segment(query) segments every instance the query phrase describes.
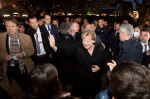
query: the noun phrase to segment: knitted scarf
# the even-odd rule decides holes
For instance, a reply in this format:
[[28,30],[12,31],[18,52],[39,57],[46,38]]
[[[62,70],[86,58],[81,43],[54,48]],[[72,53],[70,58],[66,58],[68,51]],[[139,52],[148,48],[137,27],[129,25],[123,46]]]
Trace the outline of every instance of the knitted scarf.
[[[10,44],[9,48],[10,54],[13,58],[17,56],[15,56],[16,54],[21,52],[20,45],[18,41],[19,41],[19,36],[18,32],[15,34],[9,34],[10,40]],[[16,66],[14,65],[19,64],[19,67],[21,74],[25,73],[25,67],[23,66],[25,66],[23,62],[22,63],[22,58],[19,58],[11,60],[10,65],[11,66]]]

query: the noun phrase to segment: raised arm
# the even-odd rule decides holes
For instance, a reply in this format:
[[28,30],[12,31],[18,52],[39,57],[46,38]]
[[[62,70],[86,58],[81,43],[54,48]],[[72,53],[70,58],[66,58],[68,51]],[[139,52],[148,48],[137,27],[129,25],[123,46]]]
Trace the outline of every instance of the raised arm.
[[55,44],[55,39],[53,35],[51,33],[48,38],[49,40],[50,47],[55,51],[57,51],[57,46]]

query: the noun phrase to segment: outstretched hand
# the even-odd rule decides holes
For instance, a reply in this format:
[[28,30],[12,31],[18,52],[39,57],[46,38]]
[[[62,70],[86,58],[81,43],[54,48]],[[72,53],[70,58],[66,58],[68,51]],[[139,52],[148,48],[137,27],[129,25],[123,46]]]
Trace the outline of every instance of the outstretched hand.
[[55,44],[55,40],[53,35],[51,33],[48,38],[49,39],[50,47],[52,47],[54,50]]
[[109,66],[111,72],[116,65],[117,65],[115,61],[114,60],[110,60],[113,62],[111,63],[107,63],[108,67]]

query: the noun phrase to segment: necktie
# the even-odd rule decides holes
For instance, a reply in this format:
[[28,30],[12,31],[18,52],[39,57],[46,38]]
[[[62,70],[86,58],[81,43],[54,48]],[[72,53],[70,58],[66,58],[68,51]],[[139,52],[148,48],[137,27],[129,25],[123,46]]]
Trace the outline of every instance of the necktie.
[[118,31],[116,31],[115,36],[118,34]]
[[72,36],[75,41],[75,35],[72,35]]
[[50,35],[50,26],[48,24],[48,31]]
[[40,54],[41,53],[39,41],[38,43],[38,35],[36,31],[35,35],[36,33],[36,43],[37,53]]
[[147,45],[145,43],[144,47],[145,45],[145,49],[144,52],[148,51],[147,50]]

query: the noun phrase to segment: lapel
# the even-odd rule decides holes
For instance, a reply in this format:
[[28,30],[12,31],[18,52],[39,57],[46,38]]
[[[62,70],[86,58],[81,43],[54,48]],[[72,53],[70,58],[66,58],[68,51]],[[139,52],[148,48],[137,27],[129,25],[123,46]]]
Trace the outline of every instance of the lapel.
[[9,37],[7,33],[5,37],[4,36],[4,41],[6,41],[6,43],[4,44],[6,44],[5,48],[8,54],[10,54],[9,47]]
[[25,44],[24,46],[25,42],[24,44],[25,39],[24,41],[24,35],[23,37],[20,33],[19,36],[20,49],[22,52],[22,48],[24,48]]
[[117,39],[119,36],[119,32],[117,32],[116,37]]
[[[41,35],[45,35],[47,38],[49,36],[49,32],[47,30],[45,25],[44,23],[42,27],[39,27],[42,34]],[[44,33],[45,34],[43,34],[43,33]]]
[[53,26],[54,25],[50,24],[51,25],[51,29],[50,30],[52,35],[53,33]]
[[[44,49],[45,49],[47,48],[45,47],[49,45],[46,45],[47,40],[48,40],[48,36],[46,36],[47,35],[43,33],[45,33],[43,29],[39,27],[39,28],[41,35],[42,40]],[[47,37],[47,39],[45,38]],[[46,27],[45,26],[45,28],[46,28]],[[46,31],[47,31],[47,30],[46,29]],[[47,50],[45,50],[45,51],[46,51]]]
[[46,26],[48,26],[44,24],[44,26],[43,26],[46,31],[48,31]]
[[[44,34],[43,28],[42,30],[39,26],[40,35],[41,33],[42,43],[44,39],[43,36],[44,35],[43,32]],[[46,27],[45,26],[45,28],[46,28]]]

